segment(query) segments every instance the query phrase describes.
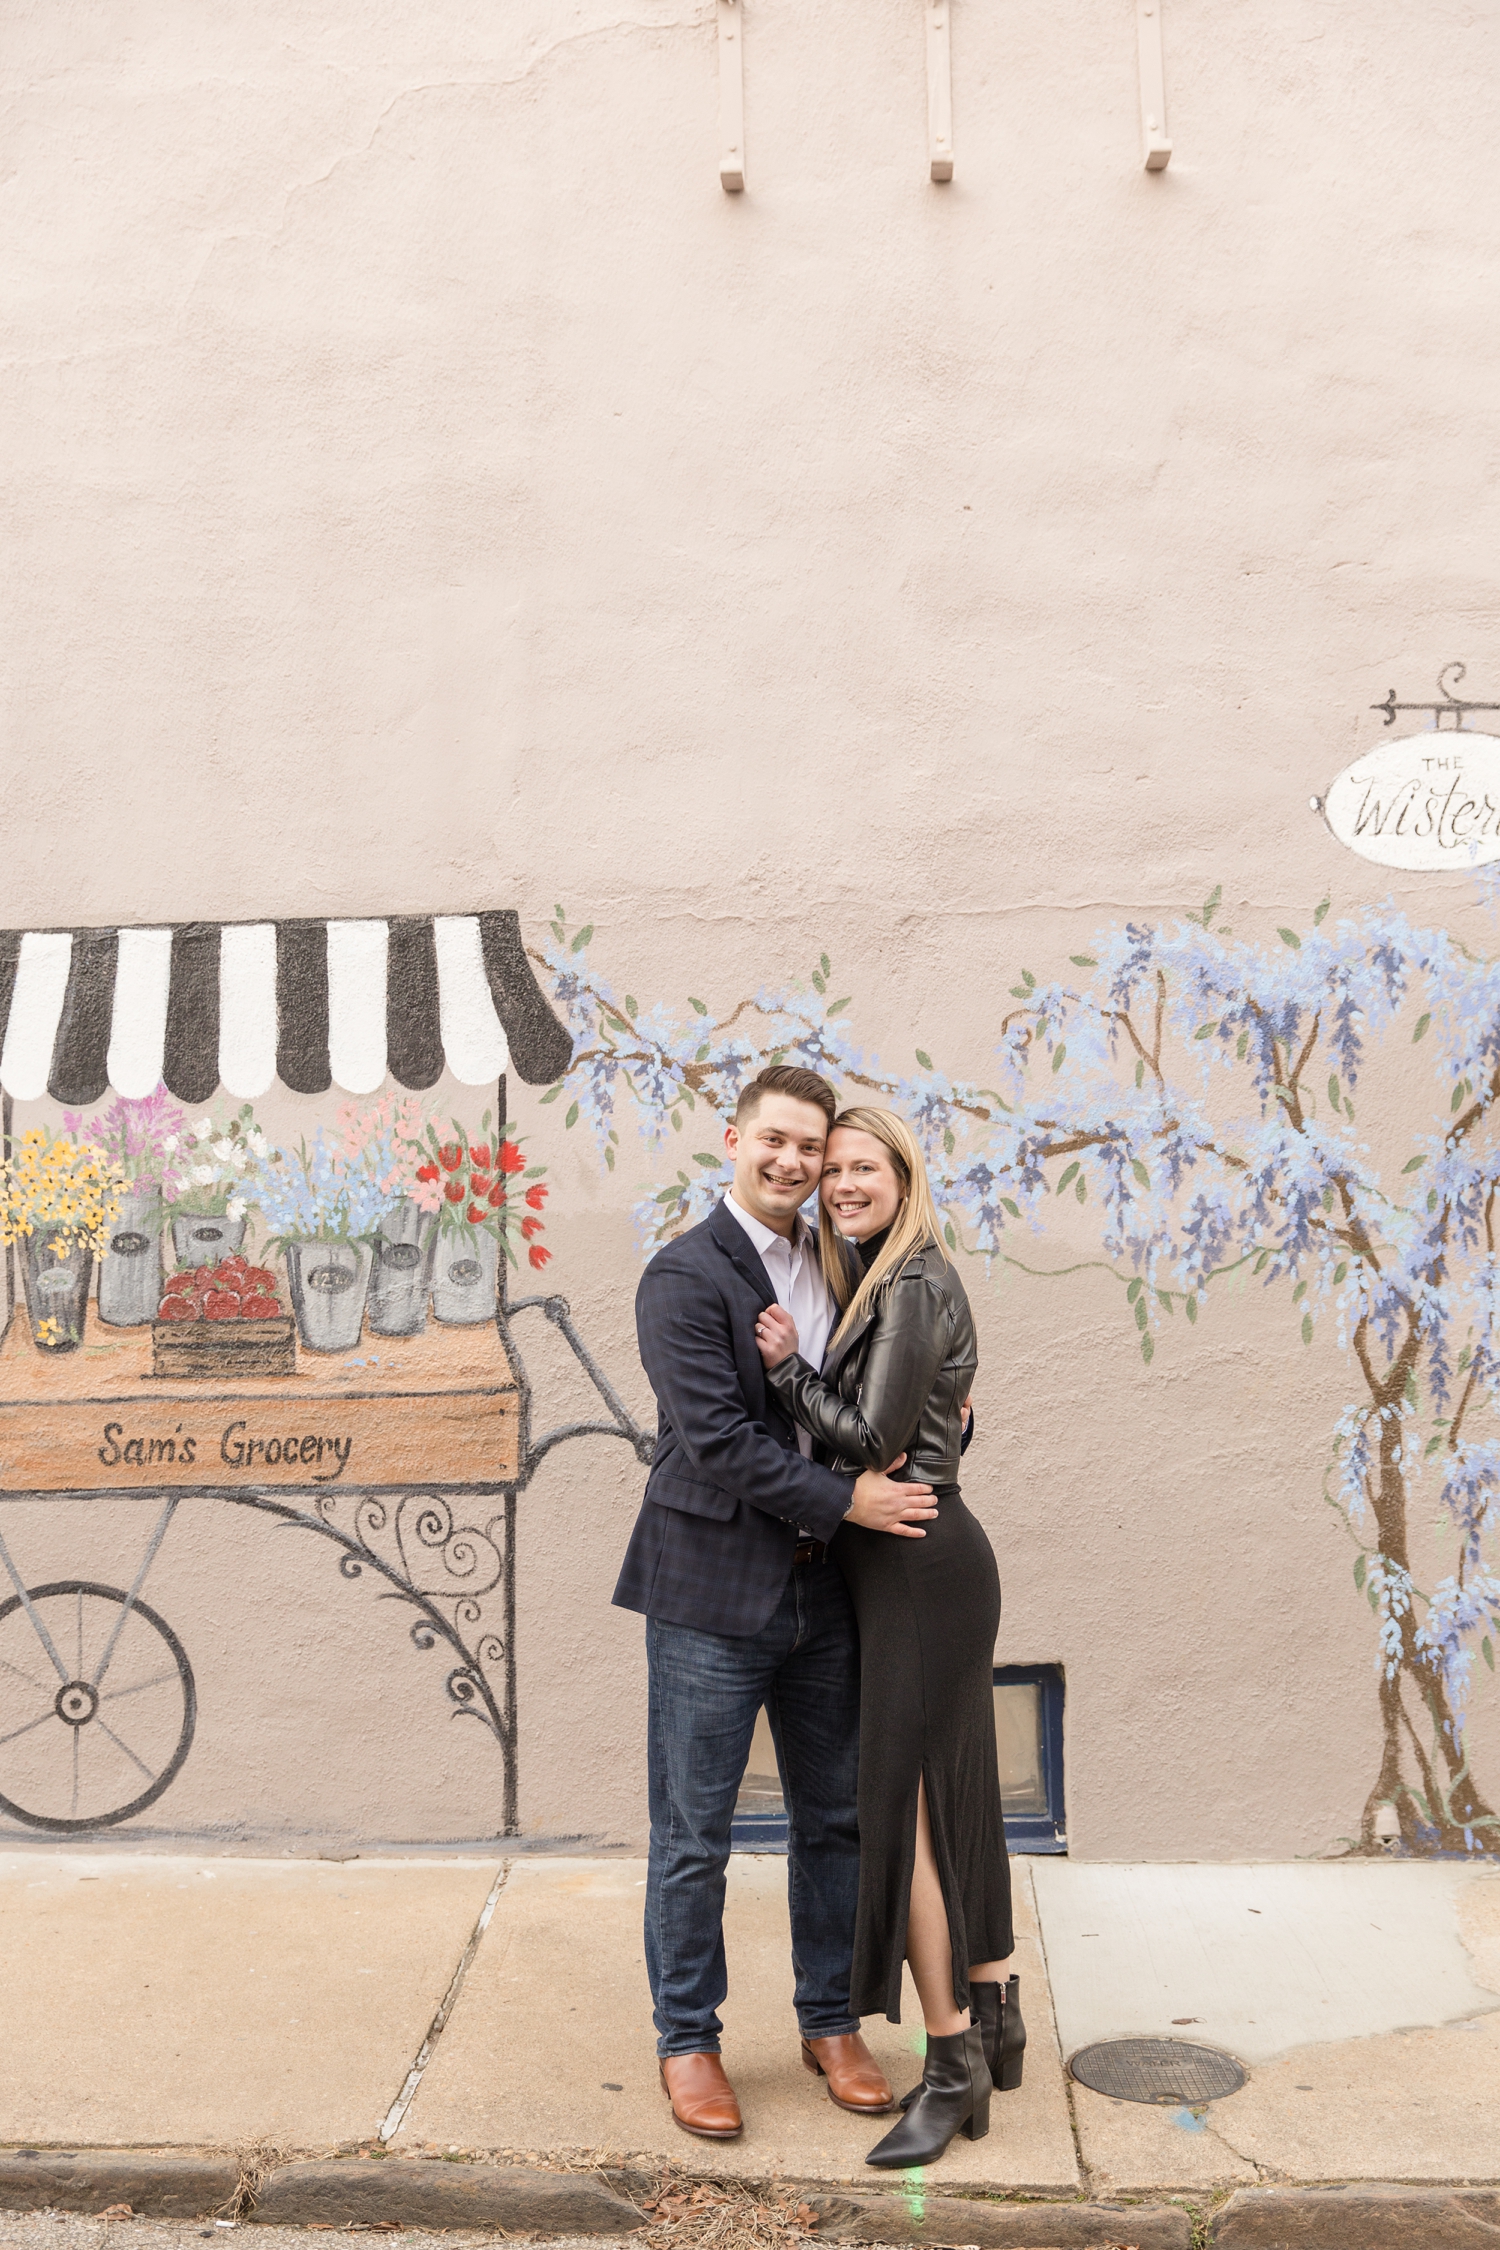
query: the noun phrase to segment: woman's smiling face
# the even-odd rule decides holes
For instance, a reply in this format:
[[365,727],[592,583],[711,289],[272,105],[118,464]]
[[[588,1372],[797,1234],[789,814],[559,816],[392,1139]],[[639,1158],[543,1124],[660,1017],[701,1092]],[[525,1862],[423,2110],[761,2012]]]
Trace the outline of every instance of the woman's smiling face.
[[874,1135],[849,1127],[838,1127],[830,1134],[825,1154],[820,1191],[823,1208],[842,1237],[864,1242],[893,1223],[902,1202],[902,1188],[888,1149]]

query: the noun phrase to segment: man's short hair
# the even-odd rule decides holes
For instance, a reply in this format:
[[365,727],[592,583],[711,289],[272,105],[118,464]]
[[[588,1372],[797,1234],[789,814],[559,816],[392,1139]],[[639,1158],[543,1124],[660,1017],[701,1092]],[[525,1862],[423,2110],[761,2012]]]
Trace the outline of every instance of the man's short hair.
[[764,1069],[740,1091],[733,1119],[737,1129],[742,1129],[755,1119],[766,1094],[778,1094],[820,1108],[830,1129],[837,1113],[837,1101],[832,1086],[816,1072],[792,1065],[772,1065]]

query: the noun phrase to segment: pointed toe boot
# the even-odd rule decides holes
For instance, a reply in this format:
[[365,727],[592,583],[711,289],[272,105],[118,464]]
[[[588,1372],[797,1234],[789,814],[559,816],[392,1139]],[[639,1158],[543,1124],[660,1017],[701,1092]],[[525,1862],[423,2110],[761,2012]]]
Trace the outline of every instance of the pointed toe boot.
[[992,2084],[979,2024],[973,2024],[963,2032],[929,2039],[923,2081],[903,2118],[866,2157],[866,2163],[877,2168],[902,2169],[936,2163],[960,2129],[972,2140],[983,2139],[989,2130],[989,2107]]
[[1018,1974],[1012,1974],[1004,1987],[994,1988],[1001,1994],[999,2033],[994,2049],[986,2051],[996,2089],[1006,2093],[1021,2087],[1027,2034],[1021,2011]]
[[[986,2058],[995,2091],[1016,2091],[1021,2085],[1026,2032],[1020,2008],[1018,1975],[1012,1975],[1004,1985],[996,1981],[971,1983],[970,1991],[972,2014],[982,2033]],[[905,2111],[921,2090],[920,2083],[901,2097],[898,2106]]]

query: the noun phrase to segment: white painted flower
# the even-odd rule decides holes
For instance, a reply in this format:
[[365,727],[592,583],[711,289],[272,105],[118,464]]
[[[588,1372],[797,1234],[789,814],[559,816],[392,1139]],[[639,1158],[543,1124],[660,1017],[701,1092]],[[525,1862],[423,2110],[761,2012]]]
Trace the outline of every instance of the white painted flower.
[[237,1221],[244,1217],[247,1209],[247,1203],[245,1198],[237,1196],[231,1196],[228,1200],[226,1207],[226,1214],[232,1221]]
[[211,1164],[193,1166],[190,1177],[195,1185],[208,1186],[213,1184],[217,1176],[217,1167]]
[[194,1124],[191,1129],[194,1140],[201,1143],[209,1139],[213,1132],[213,1120],[209,1117],[205,1117]]
[[211,1144],[211,1153],[222,1163],[232,1162],[236,1152],[234,1143],[227,1138],[221,1138]]
[[268,1151],[268,1143],[263,1133],[258,1129],[254,1129],[247,1135],[248,1145],[257,1160],[264,1160]]
[[165,1136],[162,1144],[164,1153],[175,1154],[179,1146],[178,1135]]

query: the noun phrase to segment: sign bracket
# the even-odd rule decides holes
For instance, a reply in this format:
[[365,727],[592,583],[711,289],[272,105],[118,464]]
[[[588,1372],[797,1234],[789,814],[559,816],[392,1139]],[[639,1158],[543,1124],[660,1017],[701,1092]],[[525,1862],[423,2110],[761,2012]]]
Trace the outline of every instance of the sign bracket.
[[1161,13],[1163,0],[1137,0],[1137,22],[1144,168],[1152,172],[1164,170],[1170,162],[1173,147],[1167,129]]
[[719,69],[720,185],[727,194],[744,191],[743,10],[739,0],[716,0]]
[[1438,702],[1398,702],[1393,687],[1385,700],[1369,708],[1384,713],[1386,726],[1393,725],[1397,712],[1427,712],[1433,715],[1436,731],[1441,731],[1444,715],[1452,715],[1454,732],[1462,729],[1464,714],[1473,711],[1500,712],[1500,703],[1458,699],[1445,684],[1451,674],[1455,686],[1466,677],[1466,666],[1459,662],[1446,665],[1438,677]]
[[931,181],[939,183],[951,181],[954,174],[950,26],[951,0],[925,0],[929,160]]

